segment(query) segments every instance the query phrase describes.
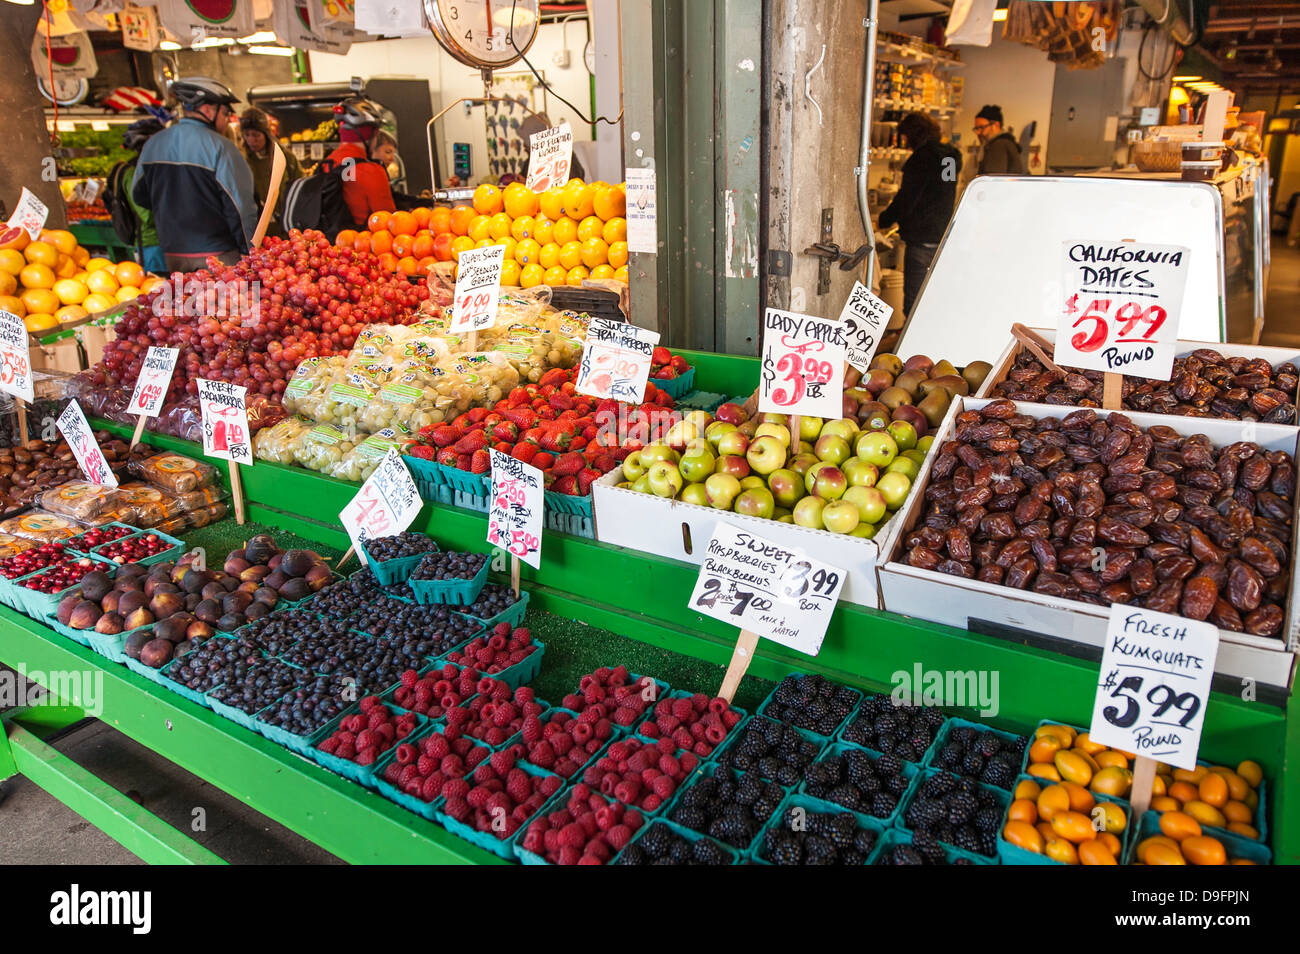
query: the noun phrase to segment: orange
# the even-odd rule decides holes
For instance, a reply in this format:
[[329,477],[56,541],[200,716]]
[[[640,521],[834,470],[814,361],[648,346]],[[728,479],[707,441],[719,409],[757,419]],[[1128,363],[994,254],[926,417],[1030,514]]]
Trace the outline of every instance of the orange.
[[359,232],[354,240],[354,249],[361,252],[370,252],[372,235],[368,230]]
[[531,226],[531,236],[543,246],[554,240],[553,233],[554,225],[553,221],[540,213],[532,217]]
[[1026,798],[1013,800],[1008,810],[1008,820],[1024,822],[1032,824],[1037,823],[1037,810],[1034,802]]
[[84,267],[89,260],[90,256],[89,252],[83,247],[79,245],[74,248],[71,256],[75,263],[80,267]]
[[1252,760],[1244,760],[1236,767],[1236,774],[1243,778],[1251,787],[1256,788],[1262,783],[1263,777],[1262,770],[1258,763]]
[[448,207],[439,206],[431,210],[428,225],[429,230],[436,235],[439,234],[451,232],[451,211]]
[[44,334],[56,329],[60,326],[58,320],[53,314],[45,313],[29,313],[25,319],[26,330],[30,333],[38,335]]
[[416,220],[419,229],[428,229],[432,217],[433,209],[421,206],[412,210],[412,214]]
[[0,270],[0,296],[12,296],[17,291],[18,283],[16,277],[8,272]]
[[604,222],[594,215],[590,215],[579,222],[578,231],[578,240],[585,241],[593,237],[598,237],[603,235]]
[[78,273],[78,267],[71,257],[60,253],[54,270],[56,275],[60,278],[71,278]]
[[57,279],[51,268],[43,264],[29,264],[22,269],[19,275],[19,283],[26,288],[36,288],[51,289]]
[[420,230],[415,235],[411,254],[417,258],[424,258],[433,256],[434,242],[434,237],[428,230]]
[[560,264],[567,269],[572,269],[582,264],[583,260],[581,244],[576,241],[571,241],[561,246],[559,258]]
[[1166,836],[1176,841],[1180,841],[1188,837],[1200,836],[1202,832],[1200,824],[1191,816],[1181,811],[1170,811],[1162,814],[1159,821],[1161,832]]
[[515,251],[518,243],[511,237],[506,236],[495,240],[492,244],[503,245],[506,249],[504,260],[513,260],[515,257]]
[[1053,764],[1047,763],[1045,764],[1031,764],[1027,766],[1026,773],[1032,776],[1055,782],[1061,781],[1061,776]]
[[86,272],[91,272],[106,269],[115,270],[115,263],[108,259],[101,257],[94,257],[85,262],[83,267]]
[[395,211],[390,218],[387,229],[394,235],[413,235],[418,230],[419,225],[414,215],[410,211]]
[[520,283],[521,271],[521,267],[519,263],[512,259],[507,259],[502,263],[501,280],[502,286],[518,286]]
[[1052,817],[1051,822],[1052,828],[1060,837],[1075,843],[1095,839],[1097,834],[1089,817],[1081,813],[1072,811],[1059,812]]
[[553,222],[559,221],[564,215],[563,195],[560,188],[550,188],[539,195],[539,207],[542,214]]
[[435,236],[433,246],[433,256],[439,261],[450,261],[452,258],[452,246],[454,238],[450,232],[444,232]]
[[576,221],[580,221],[593,213],[594,209],[594,189],[582,180],[574,178],[569,180],[561,189],[564,214]]
[[589,268],[594,268],[607,262],[608,246],[601,237],[592,237],[582,242],[581,253],[583,263]]
[[1093,741],[1087,732],[1079,734],[1074,741],[1072,747],[1080,749],[1094,757],[1103,752],[1109,751],[1108,747],[1104,744]]
[[1103,831],[1099,833],[1095,842],[1104,845],[1112,855],[1118,858],[1122,850],[1122,844],[1119,838],[1115,834]]
[[115,297],[118,302],[123,302],[131,300],[139,296],[140,289],[130,285],[122,285],[115,294]]
[[70,279],[63,279],[58,281],[53,285],[52,290],[63,305],[79,305],[89,294],[88,288],[80,282]]
[[564,217],[555,222],[552,233],[553,241],[562,246],[570,242],[576,241],[578,232],[577,223],[571,219]]
[[414,235],[403,233],[401,234],[395,234],[392,241],[392,253],[400,259],[411,255],[414,242]]
[[1069,800],[1069,806],[1072,811],[1088,813],[1096,803],[1094,796],[1084,787],[1072,782],[1062,782],[1062,787],[1066,790]]
[[451,209],[449,215],[449,223],[451,232],[456,235],[461,236],[467,235],[470,222],[477,213],[472,206],[456,206]]
[[498,243],[496,241],[490,238],[485,238],[475,242],[474,248],[484,248]]
[[1060,783],[1044,788],[1037,800],[1037,807],[1039,815],[1042,820],[1050,822],[1057,813],[1070,811],[1070,800],[1068,791]]
[[1169,786],[1168,794],[1183,803],[1199,799],[1199,791],[1195,785],[1187,781],[1180,780],[1175,782]]
[[1054,735],[1045,735],[1031,742],[1029,753],[1030,764],[1051,763],[1056,752],[1063,747],[1060,739]]
[[589,270],[583,266],[579,265],[569,270],[566,276],[566,284],[572,287],[581,287],[584,280],[589,277]]
[[369,217],[367,223],[367,229],[372,232],[376,232],[387,229],[391,213],[382,210],[372,213]]
[[78,305],[68,305],[59,309],[54,313],[54,317],[61,323],[70,322],[85,317],[88,313],[84,308]]
[[116,265],[115,276],[120,284],[139,288],[145,276],[145,271],[140,265],[132,261],[125,261]]
[[14,296],[0,296],[0,310],[6,311],[19,317],[23,317],[26,313],[26,308],[21,298]]
[[567,271],[561,266],[557,265],[546,270],[544,276],[544,280],[547,285],[554,286],[561,286],[567,284]]
[[1044,854],[1059,863],[1073,865],[1079,864],[1079,858],[1075,846],[1069,841],[1059,838],[1047,840],[1044,850]]
[[371,251],[377,254],[384,254],[392,251],[392,236],[390,232],[385,229],[381,229],[372,232],[370,238],[370,245]]
[[1028,779],[1024,779],[1017,784],[1013,796],[1016,800],[1023,799],[1028,799],[1035,802],[1041,791],[1041,786],[1035,781]]
[[352,248],[357,236],[357,231],[352,229],[345,229],[340,231],[336,237],[334,244],[339,247],[346,248]]
[[607,221],[604,225],[602,231],[602,236],[606,242],[611,244],[617,241],[625,240],[627,235],[626,220],[620,216]]
[[539,262],[544,268],[548,269],[556,267],[559,263],[560,253],[561,250],[558,244],[552,242],[541,245],[539,256]]
[[524,288],[531,288],[543,283],[545,276],[545,271],[540,264],[527,264],[522,267],[520,275],[520,285]]
[[1087,786],[1090,782],[1095,771],[1094,766],[1086,756],[1074,750],[1058,751],[1054,754],[1053,759],[1055,766],[1063,779]]
[[1228,802],[1229,793],[1227,780],[1221,775],[1211,772],[1202,779],[1198,787],[1200,800],[1216,808],[1222,809]]
[[475,215],[470,221],[467,234],[476,241],[490,238],[489,226],[492,217],[481,215]]
[[418,268],[418,261],[410,255],[401,257],[398,261],[398,265],[397,270],[406,275],[413,275],[417,274]]
[[626,200],[623,188],[616,186],[596,187],[593,199],[593,212],[603,220],[608,221],[624,216],[626,211]]
[[1119,865],[1115,855],[1110,851],[1108,846],[1098,839],[1082,843],[1077,850],[1079,864],[1084,865]]
[[614,279],[626,284],[629,279],[627,265],[622,265],[615,269]]
[[502,212],[493,215],[489,221],[488,226],[488,232],[490,237],[494,239],[499,239],[511,235],[511,231],[512,221],[509,216]]
[[41,264],[53,269],[58,264],[59,252],[53,245],[42,241],[37,241],[29,243],[23,253],[26,260],[30,263]]
[[501,192],[496,186],[489,183],[483,183],[476,188],[473,194],[472,201],[474,209],[480,214],[493,215],[502,211],[504,203]]
[[52,245],[62,254],[71,256],[78,244],[76,238],[71,232],[64,230],[57,230],[43,229],[39,236],[40,240]]
[[1226,851],[1222,843],[1217,839],[1206,836],[1191,836],[1183,840],[1180,844],[1181,851],[1185,859],[1193,865],[1225,865],[1227,861]]
[[29,314],[38,313],[54,314],[63,304],[55,293],[47,288],[28,288],[22,292],[21,297]]
[[532,237],[533,219],[532,215],[524,215],[513,219],[510,229],[510,233],[518,242]]
[[1034,826],[1024,822],[1016,821],[1009,821],[1003,829],[1002,837],[1008,842],[1021,848],[1035,853],[1042,854],[1044,849],[1044,840],[1041,833]]
[[1109,766],[1094,774],[1089,786],[1092,791],[1117,797],[1127,797],[1131,791],[1132,783],[1132,772],[1125,767]]
[[113,295],[98,293],[92,293],[82,302],[82,306],[89,314],[96,314],[114,308],[118,303]]
[[512,183],[505,188],[503,195],[504,210],[513,218],[533,215],[539,210],[539,197],[522,183]]
[[539,264],[541,247],[535,240],[526,237],[516,243],[514,258],[521,266],[531,264]]
[[11,248],[0,249],[0,270],[12,275],[17,276],[26,264],[26,260],[18,250]]
[[1228,823],[1226,817],[1216,808],[1200,800],[1193,800],[1183,804],[1183,811],[1204,826],[1226,828]]
[[430,270],[439,260],[435,257],[431,255],[419,259],[417,263],[417,272],[420,274],[428,274]]
[[30,237],[26,230],[18,227],[0,228],[0,249],[22,251],[30,243]]
[[394,273],[398,270],[398,259],[390,252],[385,252],[378,255],[378,264],[381,269],[387,272]]
[[609,263],[600,264],[592,268],[590,278],[595,279],[604,280],[613,279],[616,270]]
[[465,235],[461,235],[453,240],[451,248],[453,259],[458,259],[460,252],[474,248],[474,241]]

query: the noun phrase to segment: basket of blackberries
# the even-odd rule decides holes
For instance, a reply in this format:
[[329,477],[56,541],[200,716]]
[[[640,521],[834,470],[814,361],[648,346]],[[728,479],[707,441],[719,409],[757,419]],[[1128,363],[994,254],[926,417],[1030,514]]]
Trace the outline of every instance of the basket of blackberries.
[[369,567],[380,585],[387,586],[399,584],[408,580],[425,555],[439,550],[437,543],[425,534],[407,531],[393,535],[368,539],[362,544]]
[[475,552],[435,551],[424,555],[413,571],[408,581],[419,604],[469,605],[475,602],[486,583],[489,561],[488,554]]

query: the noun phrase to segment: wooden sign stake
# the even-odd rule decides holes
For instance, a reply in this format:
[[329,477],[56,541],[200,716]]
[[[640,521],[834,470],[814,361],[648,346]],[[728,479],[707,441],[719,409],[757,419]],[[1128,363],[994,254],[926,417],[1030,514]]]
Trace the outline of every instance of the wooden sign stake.
[[1054,363],[1050,355],[1054,349],[1052,344],[1032,330],[1020,323],[1014,323],[1011,328],[1012,335],[1025,347],[1031,351],[1046,368],[1064,378],[1066,374],[1065,370]]
[[730,704],[751,662],[760,638],[757,634],[742,628],[718,695]]
[[138,417],[138,421],[133,434],[130,446],[132,449],[140,443],[147,421],[146,416],[142,414]]
[[800,415],[796,414],[791,416],[789,420],[790,436],[790,453],[791,457],[795,456],[798,452],[798,447],[800,439],[801,419]]
[[285,174],[286,162],[283,151],[278,144],[272,140],[273,154],[271,176],[267,194],[262,213],[257,224],[251,244],[253,248],[259,248],[264,238],[272,217],[275,212],[281,184]]
[[237,524],[241,526],[245,524],[245,511],[241,479],[238,464],[230,461],[230,478],[232,495],[235,507]]
[[26,445],[29,439],[27,415],[24,399],[20,398],[15,398],[15,403],[18,419],[19,434],[22,445]]
[[520,596],[521,592],[520,587],[520,578],[521,566],[519,557],[512,554],[510,571],[511,587],[517,600]]
[[345,563],[351,558],[355,551],[353,546],[349,546],[336,565],[335,570],[340,570]]
[[477,331],[470,331],[468,338],[468,349],[470,353],[475,353],[477,350]]

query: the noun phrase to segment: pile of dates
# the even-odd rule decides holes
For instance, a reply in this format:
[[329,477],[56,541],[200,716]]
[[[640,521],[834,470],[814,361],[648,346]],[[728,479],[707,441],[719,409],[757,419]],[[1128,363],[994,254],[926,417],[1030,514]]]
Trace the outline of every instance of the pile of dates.
[[[1286,362],[1273,369],[1264,358],[1226,357],[1211,349],[1200,349],[1175,359],[1169,382],[1128,376],[1123,379],[1122,406],[1125,410],[1199,417],[1259,421],[1289,425],[1296,424],[1297,409],[1294,401],[1300,376],[1294,363]],[[993,387],[990,397],[1057,405],[1100,408],[1102,404],[1103,372],[1065,368],[1065,376],[1049,370],[1026,348],[1020,352],[1006,378]]]
[[1290,455],[1243,441],[1215,449],[1204,435],[1183,436],[1163,424],[1142,429],[1118,411],[1101,418],[1094,410],[1077,410],[1062,418],[1034,419],[1005,399],[955,417],[953,438],[942,445],[934,461],[922,519],[904,538],[903,561],[912,566],[1099,605],[1119,602],[1211,622],[1223,629],[1266,636],[1281,634],[1289,577],[1292,506],[1296,487],[1296,464]]

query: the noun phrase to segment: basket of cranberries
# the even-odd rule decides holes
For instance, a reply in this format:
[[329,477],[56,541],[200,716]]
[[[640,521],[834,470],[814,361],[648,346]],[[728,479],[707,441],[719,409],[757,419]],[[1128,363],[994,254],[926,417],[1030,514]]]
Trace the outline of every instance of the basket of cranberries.
[[0,561],[0,602],[9,607],[22,611],[23,607],[20,591],[17,582],[21,579],[49,566],[73,557],[62,543],[46,543],[13,555]]
[[180,557],[185,545],[181,540],[153,530],[143,530],[132,535],[102,543],[91,550],[91,556],[119,565],[134,563],[145,565],[151,565]]
[[99,527],[94,527],[66,541],[66,547],[82,555],[89,555],[97,547],[132,535],[141,532],[139,528],[117,522],[112,522]]
[[65,553],[60,560],[15,581],[20,601],[20,610],[38,621],[45,622],[47,617],[56,611],[59,603],[70,589],[78,585],[83,577],[94,569],[111,570],[103,561],[90,557],[81,557]]

